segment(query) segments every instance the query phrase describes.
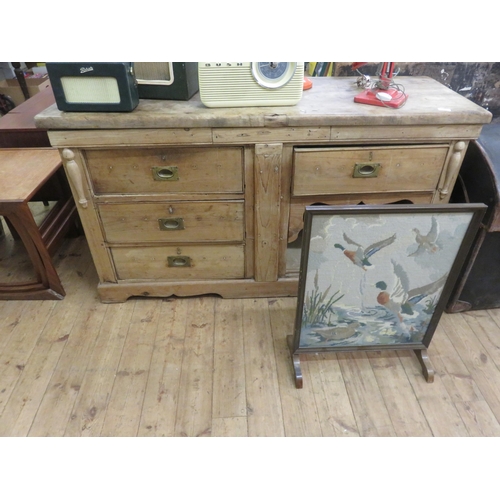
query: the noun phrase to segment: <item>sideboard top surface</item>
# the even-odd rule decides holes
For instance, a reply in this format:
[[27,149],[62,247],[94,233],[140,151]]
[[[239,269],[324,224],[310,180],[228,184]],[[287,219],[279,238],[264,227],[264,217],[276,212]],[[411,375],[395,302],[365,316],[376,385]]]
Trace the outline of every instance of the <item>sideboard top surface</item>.
[[74,112],[61,112],[54,103],[35,117],[37,127],[54,130],[85,129],[191,128],[258,127],[293,127],[391,125],[438,125],[461,124],[485,124],[490,122],[492,117],[490,112],[429,77],[396,77],[395,82],[404,86],[408,99],[405,105],[398,109],[355,103],[353,98],[363,90],[356,86],[356,77],[312,77],[313,89],[304,91],[302,99],[294,106],[247,107],[227,108],[207,108],[200,100],[199,92],[188,101],[158,100],[141,99],[135,111],[122,113]]

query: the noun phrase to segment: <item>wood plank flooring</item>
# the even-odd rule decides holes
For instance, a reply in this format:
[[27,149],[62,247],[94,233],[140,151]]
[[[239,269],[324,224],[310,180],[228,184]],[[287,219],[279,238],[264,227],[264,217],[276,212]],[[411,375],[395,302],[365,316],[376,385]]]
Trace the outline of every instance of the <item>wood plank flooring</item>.
[[[286,336],[293,332],[296,298],[224,300],[215,296],[159,299],[133,298],[122,304],[101,304],[96,293],[97,278],[84,236],[66,240],[54,259],[67,295],[63,301],[0,301],[0,436],[334,436],[500,436],[500,310],[487,310],[443,316],[428,352],[436,370],[435,383],[428,384],[412,351],[361,352],[302,356],[304,389],[296,390]],[[1,279],[16,279],[26,271],[27,262],[5,235],[0,241]]]

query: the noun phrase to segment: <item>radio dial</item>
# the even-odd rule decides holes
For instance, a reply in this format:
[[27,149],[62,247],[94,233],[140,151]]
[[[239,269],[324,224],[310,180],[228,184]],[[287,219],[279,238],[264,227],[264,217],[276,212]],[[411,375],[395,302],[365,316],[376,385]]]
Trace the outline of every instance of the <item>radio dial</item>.
[[252,74],[257,83],[264,88],[280,88],[287,84],[294,76],[297,65],[297,63],[287,62],[253,62],[251,65]]

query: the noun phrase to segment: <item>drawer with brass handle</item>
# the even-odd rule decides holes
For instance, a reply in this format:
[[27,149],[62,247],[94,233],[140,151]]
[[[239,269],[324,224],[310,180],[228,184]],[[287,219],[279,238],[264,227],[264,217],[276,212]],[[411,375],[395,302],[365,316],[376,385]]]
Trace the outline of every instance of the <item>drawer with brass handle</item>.
[[244,201],[231,201],[152,203],[111,203],[98,205],[106,240],[110,243],[167,242],[244,241]]
[[377,193],[401,191],[403,185],[405,190],[433,192],[437,186],[449,149],[448,145],[388,146],[352,148],[348,147],[326,148],[312,148],[300,147],[294,148],[294,176],[292,192],[293,196],[326,195],[349,193]]
[[185,280],[224,279],[238,279],[244,277],[244,245],[192,245],[172,246],[135,247],[112,247],[111,252],[117,273],[118,279],[123,280],[131,279],[154,280],[160,279]]
[[167,263],[168,267],[191,267],[191,257],[187,256],[175,255],[177,256],[168,256],[167,259]]
[[184,218],[177,217],[179,218],[162,218],[158,219],[159,229],[163,231],[174,231],[181,230],[185,229]]
[[220,148],[216,147],[187,147],[185,148],[143,148],[92,150],[85,150],[85,156],[95,194],[131,194],[176,193],[243,193],[243,148],[239,147]]
[[153,167],[152,169],[153,179],[159,181],[178,181],[179,177],[178,166],[173,166],[163,167]]

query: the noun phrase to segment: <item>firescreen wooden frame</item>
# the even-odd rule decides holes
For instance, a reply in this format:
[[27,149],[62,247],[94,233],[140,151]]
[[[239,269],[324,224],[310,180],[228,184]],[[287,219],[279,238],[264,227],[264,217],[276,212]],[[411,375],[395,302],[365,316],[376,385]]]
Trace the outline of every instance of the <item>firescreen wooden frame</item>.
[[410,349],[415,352],[427,381],[433,382],[434,371],[428,357],[427,350],[487,207],[482,204],[454,204],[432,205],[395,204],[391,205],[325,206],[309,206],[305,208],[298,296],[294,333],[287,338],[292,357],[297,389],[303,386],[300,358],[300,353],[311,353],[365,350]]

